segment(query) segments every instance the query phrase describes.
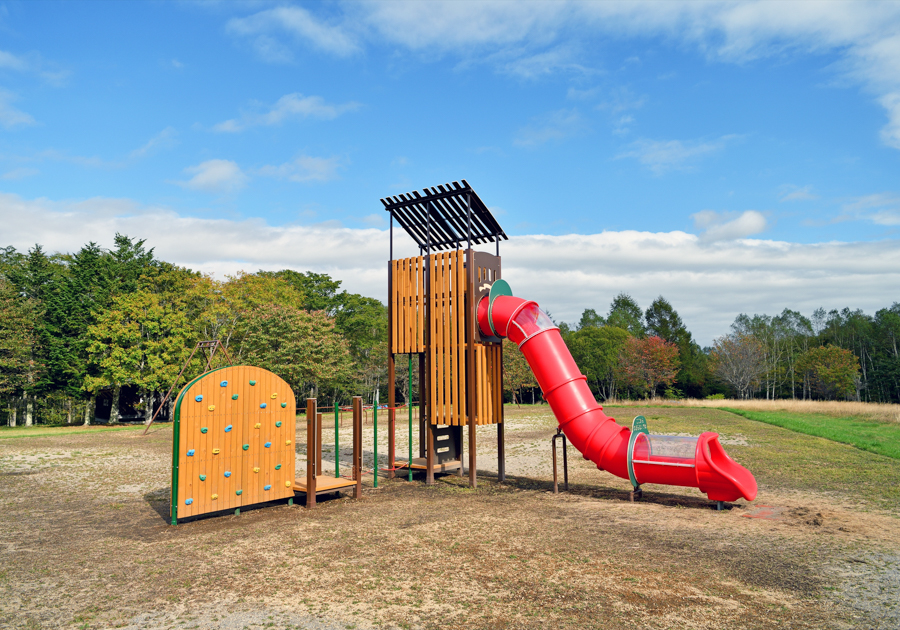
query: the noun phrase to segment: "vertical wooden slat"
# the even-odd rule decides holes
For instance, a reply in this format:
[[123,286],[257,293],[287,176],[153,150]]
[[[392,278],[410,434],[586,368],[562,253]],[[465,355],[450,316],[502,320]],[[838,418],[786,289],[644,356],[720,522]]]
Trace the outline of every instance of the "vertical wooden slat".
[[417,345],[416,352],[423,352],[425,345],[425,316],[424,271],[424,258],[420,255],[416,260],[417,303]]
[[458,263],[456,252],[451,252],[450,257],[450,272],[448,277],[450,298],[448,303],[447,316],[447,326],[449,335],[448,354],[451,376],[451,391],[452,405],[447,420],[447,425],[457,425],[460,405],[459,395],[460,391],[459,375],[457,363],[458,351],[457,316],[457,306],[460,296],[459,286],[457,281]]
[[465,268],[463,250],[457,250],[456,255],[455,269],[456,281],[456,343],[455,349],[457,382],[459,383],[457,418],[455,424],[461,426],[465,425],[466,385],[465,354],[466,294]]
[[442,324],[443,346],[443,373],[445,386],[444,397],[444,413],[442,414],[443,424],[450,424],[452,415],[451,348],[451,339],[450,335],[451,323],[451,312],[450,308],[451,294],[451,284],[452,276],[450,267],[452,254],[448,252],[443,255],[443,285]]
[[316,456],[316,399],[308,398],[306,408],[307,437],[306,452],[307,458],[306,491],[306,507],[311,508],[315,506],[316,500],[316,476],[318,471],[315,470]]

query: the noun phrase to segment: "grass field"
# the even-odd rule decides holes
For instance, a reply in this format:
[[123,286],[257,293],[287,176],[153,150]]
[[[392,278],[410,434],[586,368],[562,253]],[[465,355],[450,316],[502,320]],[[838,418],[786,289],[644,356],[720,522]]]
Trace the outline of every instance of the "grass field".
[[[318,629],[431,628],[504,629],[573,628],[893,628],[900,627],[900,470],[899,460],[713,408],[606,406],[622,425],[644,414],[652,432],[694,435],[706,430],[718,431],[729,455],[755,473],[761,493],[755,502],[738,501],[721,513],[696,489],[647,485],[643,501],[628,502],[629,483],[601,471],[574,452],[569,455],[570,493],[551,494],[550,438],[557,426],[546,405],[507,406],[507,482],[496,481],[496,428],[478,428],[478,489],[467,488],[466,477],[441,476],[435,485],[382,478],[377,491],[367,475],[363,499],[323,499],[315,510],[281,504],[188,522],[175,527],[168,525],[171,426],[156,426],[145,438],[138,430],[82,432],[59,430],[0,443],[0,626],[14,628],[302,628]],[[334,463],[333,434],[326,422],[322,449],[326,474]],[[743,518],[761,504],[783,510],[777,521]],[[372,467],[372,424],[365,426],[364,466]],[[343,429],[342,469],[348,468],[350,433]],[[305,434],[297,434],[297,463],[302,475]],[[396,449],[405,454],[406,432],[402,422]],[[382,467],[387,434],[378,434]]]
[[32,438],[36,437],[70,435],[74,435],[90,433],[101,433],[115,431],[128,431],[144,429],[144,425],[130,426],[87,426],[79,425],[57,426],[47,426],[38,425],[29,427],[24,426],[10,427],[0,427],[0,439]]

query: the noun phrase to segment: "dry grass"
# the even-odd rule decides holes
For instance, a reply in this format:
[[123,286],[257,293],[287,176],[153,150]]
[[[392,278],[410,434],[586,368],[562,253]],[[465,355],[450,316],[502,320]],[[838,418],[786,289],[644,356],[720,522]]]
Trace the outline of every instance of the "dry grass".
[[660,406],[683,407],[728,408],[767,412],[778,411],[801,414],[818,414],[837,417],[852,417],[868,419],[883,422],[900,423],[900,405],[892,404],[843,401],[778,400],[765,400],[757,399],[749,400],[727,399],[718,400],[696,399],[677,400],[658,398],[649,400],[637,401],[611,399],[604,402],[604,406]]

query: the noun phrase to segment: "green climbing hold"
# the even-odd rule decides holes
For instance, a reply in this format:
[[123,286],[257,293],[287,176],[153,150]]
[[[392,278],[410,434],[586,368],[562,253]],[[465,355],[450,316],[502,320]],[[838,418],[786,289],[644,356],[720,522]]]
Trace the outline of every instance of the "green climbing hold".
[[256,381],[254,380],[250,380],[249,383],[251,386],[255,386],[256,385]]
[[199,475],[199,479],[202,481],[205,481],[206,479],[206,475]]
[[281,464],[277,464],[275,468],[276,470],[280,470],[282,466]]
[[238,398],[238,394],[233,394],[232,396],[232,400],[237,400]]
[[208,428],[206,427],[202,427],[201,429],[201,433],[204,434],[206,434],[208,432]]
[[236,495],[240,495],[242,494],[242,490],[236,490]]
[[287,404],[286,402],[282,402],[281,405],[282,408],[286,408]]
[[244,444],[242,447],[242,449],[246,451],[247,450],[249,449],[249,444]]
[[282,422],[281,421],[277,421],[279,422],[276,422],[276,427],[280,427],[282,426]]

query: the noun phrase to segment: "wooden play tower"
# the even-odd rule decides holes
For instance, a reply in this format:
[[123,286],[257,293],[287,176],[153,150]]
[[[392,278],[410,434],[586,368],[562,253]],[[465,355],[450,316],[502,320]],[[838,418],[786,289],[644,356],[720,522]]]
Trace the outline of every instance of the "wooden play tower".
[[[476,425],[497,425],[498,471],[500,481],[505,477],[503,420],[502,347],[500,339],[480,335],[474,309],[501,274],[500,240],[509,240],[494,217],[466,180],[381,199],[390,216],[390,259],[388,269],[389,316],[388,363],[390,422],[389,470],[407,466],[426,472],[426,484],[434,483],[434,472],[463,471],[463,426],[468,427],[468,466],[470,486],[476,487]],[[418,359],[419,387],[419,457],[407,462],[395,462],[395,355],[415,355]],[[393,227],[395,220],[417,244],[420,255],[395,260],[393,254]],[[494,244],[495,254],[473,250],[473,245]]]

